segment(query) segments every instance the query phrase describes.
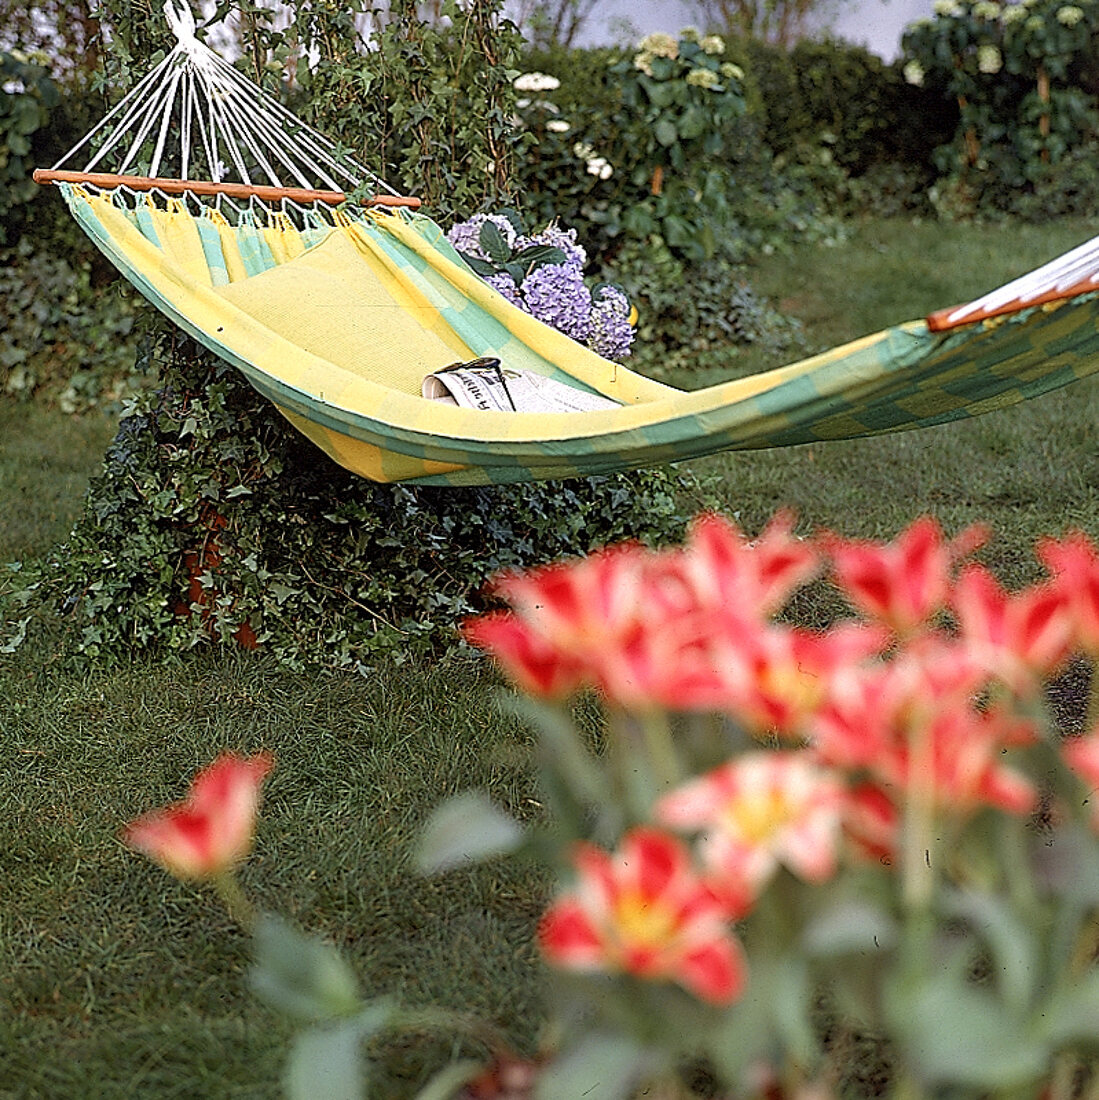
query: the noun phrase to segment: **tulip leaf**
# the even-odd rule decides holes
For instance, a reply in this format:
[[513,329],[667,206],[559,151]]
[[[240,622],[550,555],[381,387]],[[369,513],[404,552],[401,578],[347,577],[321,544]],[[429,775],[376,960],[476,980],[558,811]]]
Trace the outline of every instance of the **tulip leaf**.
[[781,962],[771,955],[752,956],[750,979],[742,996],[724,1012],[705,1043],[705,1047],[723,1077],[735,1086],[746,1088],[752,1068],[758,1064],[767,1063],[780,1044],[779,1029],[775,1017],[781,997]]
[[982,1091],[1017,1089],[1038,1081],[1047,1069],[1047,1046],[1028,1030],[1021,1016],[1011,1011],[986,989],[976,987],[952,967],[892,998],[891,1013],[896,1037],[906,1051],[908,1062],[928,1084],[978,1088]]
[[416,859],[419,870],[426,874],[437,873],[487,858],[512,852],[522,844],[523,830],[517,821],[494,806],[483,792],[470,791],[454,797],[436,808],[423,831]]
[[392,1011],[384,1002],[377,1002],[356,1015],[339,1021],[315,1026],[295,1036],[284,1072],[284,1088],[288,1100],[362,1100],[366,1095],[367,1073],[362,1051],[363,1042],[387,1023]]
[[265,913],[258,920],[254,940],[255,959],[250,974],[250,983],[254,993],[271,1007],[298,1021],[310,1023],[348,1016],[362,1008],[357,981],[349,966],[333,946],[299,932],[280,918]]
[[509,709],[528,724],[534,727],[539,736],[540,752],[548,768],[560,775],[566,789],[583,805],[605,806],[611,803],[612,795],[605,776],[595,758],[582,741],[575,726],[559,709],[546,706],[526,697],[516,697],[508,700]]
[[451,1100],[459,1094],[458,1090],[468,1085],[485,1070],[484,1062],[466,1059],[448,1065],[433,1076],[427,1084],[417,1092],[414,1100]]
[[992,952],[999,987],[1007,1004],[1021,1011],[1028,1006],[1039,976],[1038,950],[1032,933],[1003,900],[993,895],[973,890],[956,890],[948,893],[944,901],[945,912],[950,916],[963,919],[980,933]]
[[855,954],[873,956],[888,950],[895,944],[897,936],[896,924],[890,915],[874,905],[852,899],[842,899],[814,916],[803,932],[803,946],[810,956],[822,958]]
[[645,1050],[632,1039],[622,1035],[595,1034],[587,1036],[571,1047],[566,1054],[550,1063],[538,1077],[534,1094],[535,1100],[624,1100],[632,1095],[645,1072],[647,1059]]
[[1043,1014],[1043,1031],[1051,1047],[1055,1049],[1068,1045],[1082,1042],[1092,1047],[1099,1043],[1099,972],[1093,970],[1081,975],[1074,984],[1066,989],[1061,989],[1052,997]]

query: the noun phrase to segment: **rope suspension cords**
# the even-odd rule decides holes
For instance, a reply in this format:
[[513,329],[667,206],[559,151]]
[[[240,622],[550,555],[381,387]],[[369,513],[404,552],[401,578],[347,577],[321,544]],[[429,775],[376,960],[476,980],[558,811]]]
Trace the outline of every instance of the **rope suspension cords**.
[[[450,486],[488,485],[605,474],[725,452],[837,440],[940,424],[1005,408],[1099,371],[1099,239],[969,304],[883,330],[802,360],[695,391],[683,391],[613,363],[528,314],[471,270],[432,219],[254,85],[199,41],[185,0],[169,0],[165,10],[178,43],[87,137],[39,179],[57,185],[75,219],[127,279],[175,324],[234,367],[298,429],[340,465],[374,481]],[[364,206],[344,200],[367,189],[375,196]],[[507,395],[503,403],[488,401],[497,388]]]
[[[306,124],[196,38],[196,22],[185,0],[167,0],[163,10],[177,44],[105,117],[52,167],[34,172],[36,182],[84,185],[101,190],[120,188],[128,192],[146,192],[276,204],[285,209],[340,205],[365,183],[375,190],[365,205],[418,209],[421,200],[401,195],[322,134]],[[79,154],[92,155],[80,169],[71,166]]]

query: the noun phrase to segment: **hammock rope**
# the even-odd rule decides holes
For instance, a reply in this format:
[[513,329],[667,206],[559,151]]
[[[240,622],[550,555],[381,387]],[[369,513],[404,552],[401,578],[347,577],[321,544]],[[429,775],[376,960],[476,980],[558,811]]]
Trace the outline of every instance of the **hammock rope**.
[[[93,174],[127,176],[136,164],[148,165],[141,177],[191,182],[192,171],[205,171],[207,183],[218,185],[231,181],[256,190],[323,191],[339,199],[309,200],[336,202],[366,184],[394,199],[405,199],[394,188],[318,131],[309,126],[198,39],[194,17],[182,1],[168,0],[163,10],[177,41],[172,50],[90,131],[49,169],[35,177],[48,182]],[[72,162],[84,151],[91,151],[90,159],[77,169]],[[196,151],[205,158],[205,165],[196,164]],[[178,149],[170,142],[173,132],[178,136]]]

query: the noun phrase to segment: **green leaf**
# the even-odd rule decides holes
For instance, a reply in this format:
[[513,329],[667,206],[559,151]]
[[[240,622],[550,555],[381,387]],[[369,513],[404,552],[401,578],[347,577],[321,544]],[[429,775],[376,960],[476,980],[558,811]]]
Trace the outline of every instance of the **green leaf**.
[[1028,1006],[1040,974],[1037,943],[1030,930],[1003,900],[993,895],[972,890],[949,892],[944,899],[944,910],[948,915],[965,920],[982,934],[992,953],[997,982],[1007,1003],[1014,1008],[1022,1010]]
[[458,1094],[458,1090],[470,1083],[484,1070],[484,1063],[472,1060],[463,1060],[448,1065],[436,1074],[416,1095],[414,1100],[452,1100]]
[[337,1023],[315,1026],[295,1036],[284,1072],[284,1087],[288,1100],[360,1100],[366,1095],[367,1076],[362,1053],[362,1043],[387,1023],[393,1012],[385,1002],[377,1002],[355,1016]]
[[588,805],[609,805],[613,799],[605,773],[581,739],[575,726],[561,710],[536,701],[526,696],[508,696],[506,706],[540,735],[540,747],[547,767],[561,774],[567,787],[579,801]]
[[566,1054],[550,1063],[539,1076],[534,1091],[535,1100],[627,1100],[641,1080],[649,1060],[644,1049],[632,1039],[622,1035],[588,1035],[571,1047]]
[[678,130],[675,124],[670,119],[662,118],[656,122],[654,129],[654,135],[658,143],[666,148],[675,145],[679,138]]
[[645,81],[644,85],[646,93],[650,101],[657,107],[662,109],[671,106],[675,101],[676,90],[674,84],[652,81]]
[[1020,1015],[1012,1012],[987,990],[976,987],[954,968],[901,991],[892,990],[889,999],[890,1026],[913,1072],[930,1085],[956,1085],[977,1088],[983,1091],[1018,1088],[1039,1081],[1047,1071],[1049,1051],[1039,1037],[1031,1033]]
[[897,933],[896,924],[888,914],[876,906],[852,899],[843,899],[814,915],[805,928],[802,939],[803,946],[810,956],[824,958],[855,954],[873,954],[889,950],[896,943]]
[[483,278],[489,277],[497,273],[497,267],[483,259],[460,251],[459,254],[466,263],[475,273]]
[[662,229],[664,237],[670,246],[682,248],[690,245],[694,240],[694,228],[690,222],[678,215],[669,215],[662,220]]
[[486,220],[481,226],[479,233],[479,243],[492,262],[503,265],[511,258],[511,250],[498,226],[494,222]]
[[697,107],[691,106],[681,116],[677,126],[678,136],[685,140],[693,140],[699,138],[706,132],[708,121],[704,112]]
[[296,1020],[312,1023],[347,1016],[358,1011],[361,1005],[357,982],[353,973],[335,948],[320,940],[303,934],[278,917],[264,913],[258,920],[254,938],[255,959],[249,977],[253,992],[271,1007]]
[[523,841],[523,829],[513,818],[496,808],[482,792],[470,791],[449,800],[436,809],[425,827],[416,856],[417,867],[423,874],[434,874],[469,863],[514,851]]
[[567,258],[563,250],[554,246],[542,245],[532,245],[515,254],[513,261],[523,265],[528,273],[540,266],[548,264],[552,265],[565,263]]
[[1053,1050],[1076,1043],[1084,1043],[1094,1047],[1099,1041],[1099,971],[1091,970],[1082,975],[1069,988],[1059,988],[1046,1006],[1042,1014],[1042,1031]]
[[777,967],[774,959],[752,957],[749,983],[740,999],[724,1012],[719,1022],[704,1042],[705,1048],[713,1059],[722,1076],[734,1086],[745,1086],[747,1077],[754,1065],[769,1062],[779,1043],[775,1019],[777,980]]

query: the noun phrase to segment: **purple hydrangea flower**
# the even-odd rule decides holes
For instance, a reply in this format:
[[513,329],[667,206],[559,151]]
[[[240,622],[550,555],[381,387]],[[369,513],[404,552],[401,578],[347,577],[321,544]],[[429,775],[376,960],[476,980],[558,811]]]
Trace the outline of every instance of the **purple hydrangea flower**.
[[598,292],[594,300],[590,314],[590,329],[587,341],[593,351],[607,359],[619,361],[629,356],[635,332],[629,322],[630,306],[625,294],[616,287],[604,286]]
[[546,264],[538,268],[524,279],[521,289],[528,309],[535,317],[575,340],[582,342],[586,341],[590,328],[591,293],[578,269],[569,264]]
[[501,272],[485,278],[485,282],[499,292],[512,304],[525,311],[529,312],[517,286],[511,276],[505,272]]
[[481,228],[485,222],[492,222],[500,231],[509,248],[514,248],[517,236],[515,228],[506,217],[496,215],[476,214],[467,221],[453,226],[447,234],[447,239],[458,251],[486,261],[490,259],[481,248],[479,238]]

